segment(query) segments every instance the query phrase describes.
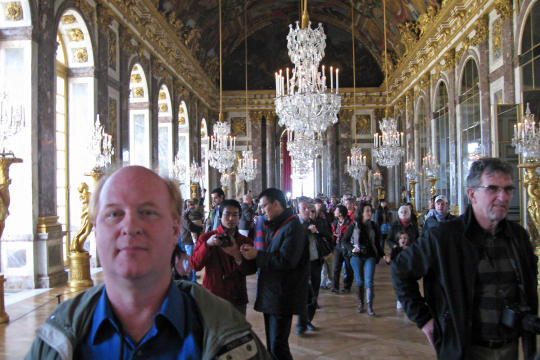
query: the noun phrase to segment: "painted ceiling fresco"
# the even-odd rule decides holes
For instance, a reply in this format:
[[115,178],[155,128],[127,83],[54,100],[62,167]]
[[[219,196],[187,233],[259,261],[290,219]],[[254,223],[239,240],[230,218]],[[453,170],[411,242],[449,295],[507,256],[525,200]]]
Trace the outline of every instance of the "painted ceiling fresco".
[[[253,90],[272,89],[274,83],[273,74],[276,70],[291,65],[286,50],[286,36],[290,25],[300,18],[300,0],[222,0],[223,90],[237,90],[244,89],[244,33],[245,29],[244,14],[247,7],[248,59],[248,88]],[[217,81],[219,73],[219,56],[218,0],[159,0],[159,11],[169,19],[177,22],[180,36],[211,78]],[[356,38],[356,87],[378,86],[384,78],[382,71],[384,61],[383,12],[381,0],[353,0]],[[322,21],[327,37],[326,55],[322,63],[340,67],[342,74],[341,86],[346,87],[352,86],[351,2],[347,0],[308,0],[308,12],[313,25]],[[400,41],[398,25],[410,21],[414,21],[431,6],[439,8],[440,0],[386,0],[388,50],[389,58],[393,61],[403,54],[404,48]]]

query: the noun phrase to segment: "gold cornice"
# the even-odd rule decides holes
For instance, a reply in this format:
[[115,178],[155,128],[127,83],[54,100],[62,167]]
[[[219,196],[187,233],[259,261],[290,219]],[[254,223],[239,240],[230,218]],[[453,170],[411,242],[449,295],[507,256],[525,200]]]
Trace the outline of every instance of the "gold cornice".
[[[217,100],[216,96],[217,90],[215,86],[198,62],[177,36],[176,30],[168,22],[158,10],[155,5],[155,1],[151,0],[136,1],[132,0],[99,0],[100,4],[108,6],[114,15],[115,20],[119,22],[139,45],[139,49],[147,51],[164,61],[164,66],[204,103],[208,106],[215,107]],[[130,47],[129,42],[122,41],[121,45]]]
[[[465,40],[473,30],[476,30],[475,42],[485,40],[484,29],[487,29],[485,17],[497,6],[501,7],[505,0],[448,0],[443,2],[441,8],[429,26],[425,28],[423,35],[413,44],[408,53],[401,58],[394,72],[390,74],[389,88],[392,101],[416,83],[419,77],[432,70],[439,64],[449,48],[457,48],[460,43],[464,41],[466,47],[469,41]],[[463,51],[458,51],[457,56],[461,55]]]
[[37,230],[38,233],[43,234],[62,231],[62,226],[58,221],[58,216],[47,216],[45,217],[38,217]]
[[504,20],[508,18],[512,15],[512,0],[495,0],[495,9],[500,16]]

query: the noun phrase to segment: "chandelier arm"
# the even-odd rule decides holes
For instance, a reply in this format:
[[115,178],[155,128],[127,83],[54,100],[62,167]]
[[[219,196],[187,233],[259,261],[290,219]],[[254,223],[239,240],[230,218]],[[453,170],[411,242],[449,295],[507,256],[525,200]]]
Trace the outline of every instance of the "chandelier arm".
[[[354,11],[353,0],[350,1],[351,5],[351,18],[352,50],[352,56],[353,62],[352,66],[353,70],[353,122],[355,119],[355,115],[354,117],[356,106],[356,81],[355,58],[355,38],[354,15]],[[356,124],[355,122],[355,127],[354,142],[355,146],[357,143],[357,135]]]
[[[244,11],[244,34],[245,40],[244,38],[245,52],[244,56],[245,64],[245,95],[246,127],[246,135],[247,135],[248,115],[248,65],[247,61],[248,57],[247,38],[247,0],[245,0],[244,3],[245,8]],[[246,149],[249,150],[249,137],[250,136],[246,136]]]
[[221,0],[219,0],[219,52],[219,56],[220,78],[220,113],[219,120],[222,121],[222,68],[222,13]]
[[385,76],[386,98],[385,117],[388,118],[388,87],[389,89],[388,82],[388,70],[387,49],[387,43],[386,22],[386,2],[387,1],[383,0],[383,23],[384,45],[384,56]]

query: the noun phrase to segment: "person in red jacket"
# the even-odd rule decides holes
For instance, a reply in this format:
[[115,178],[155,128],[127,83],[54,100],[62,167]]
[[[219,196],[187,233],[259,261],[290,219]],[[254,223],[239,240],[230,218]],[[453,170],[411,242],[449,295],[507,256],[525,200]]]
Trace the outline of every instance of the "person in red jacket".
[[254,260],[246,260],[240,253],[240,245],[247,244],[253,246],[253,241],[249,238],[242,235],[238,232],[238,225],[241,213],[241,205],[235,200],[225,200],[220,205],[219,214],[222,224],[215,230],[202,234],[199,238],[190,261],[193,269],[199,271],[205,268],[205,273],[202,285],[214,294],[232,303],[241,313],[246,314],[246,307],[248,300],[246,286],[246,275],[256,273],[256,265]]

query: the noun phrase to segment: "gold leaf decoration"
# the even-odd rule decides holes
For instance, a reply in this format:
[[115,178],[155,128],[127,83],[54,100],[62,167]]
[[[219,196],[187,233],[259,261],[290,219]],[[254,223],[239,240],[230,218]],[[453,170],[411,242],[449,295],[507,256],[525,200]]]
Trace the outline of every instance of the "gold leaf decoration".
[[168,105],[165,103],[160,103],[159,106],[159,112],[166,113],[168,110]]
[[501,55],[502,47],[502,39],[501,41],[502,33],[502,20],[503,19],[499,18],[493,22],[492,27],[493,25],[492,34],[492,49],[493,55],[496,59],[497,58]]
[[68,32],[68,36],[71,41],[79,42],[84,40],[84,35],[81,29],[76,28],[74,29],[70,29]]
[[87,48],[77,48],[75,51],[74,60],[79,63],[83,63],[87,62],[88,58],[88,53],[86,49]]
[[142,87],[138,87],[134,89],[134,97],[137,98],[143,98],[144,96],[144,89]]
[[9,2],[6,7],[5,10],[5,15],[8,20],[13,21],[18,21],[22,19],[23,17],[23,11],[20,2]]
[[140,74],[139,74],[136,73],[131,75],[131,81],[135,83],[140,83],[142,80],[142,78]]
[[71,24],[76,22],[76,20],[75,16],[71,15],[64,15],[63,17],[62,15],[61,22],[64,24]]
[[158,100],[165,100],[166,98],[166,93],[164,91],[160,91],[159,94],[158,98],[160,99]]
[[179,125],[185,125],[186,121],[185,122],[185,118],[184,116],[180,116],[179,119]]

